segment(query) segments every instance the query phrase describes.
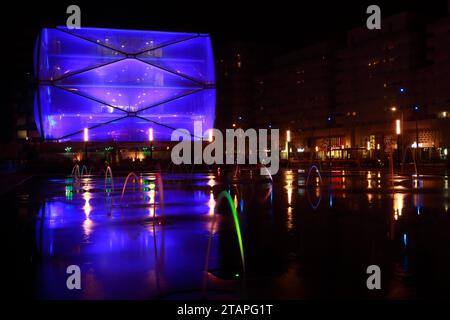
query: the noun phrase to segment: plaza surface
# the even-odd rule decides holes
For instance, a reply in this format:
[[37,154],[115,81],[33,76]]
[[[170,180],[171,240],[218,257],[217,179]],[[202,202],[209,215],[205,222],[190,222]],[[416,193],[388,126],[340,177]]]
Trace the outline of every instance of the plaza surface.
[[[446,171],[430,174],[390,174],[387,170],[325,169],[317,171],[313,167],[284,169],[271,179],[259,176],[259,170],[248,168],[234,168],[226,172],[215,169],[203,172],[161,173],[145,172],[130,176],[125,188],[126,173],[106,177],[103,173],[62,177],[54,179],[40,178],[29,179],[3,199],[18,228],[10,239],[15,246],[14,266],[20,273],[19,284],[27,296],[40,299],[235,299],[258,298],[285,299],[338,298],[384,299],[449,298],[450,286],[450,225],[448,175]],[[381,268],[382,290],[367,290],[367,266],[374,264]],[[78,265],[81,270],[81,290],[68,290],[66,284],[68,265]]]

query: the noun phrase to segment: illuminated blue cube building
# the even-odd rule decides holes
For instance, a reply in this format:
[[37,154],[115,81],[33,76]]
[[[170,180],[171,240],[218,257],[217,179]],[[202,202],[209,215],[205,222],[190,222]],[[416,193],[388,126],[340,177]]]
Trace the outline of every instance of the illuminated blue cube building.
[[183,128],[193,133],[193,121],[201,121],[204,131],[213,128],[215,115],[215,79],[213,54],[210,37],[204,34],[127,30],[88,28],[74,29],[70,30],[65,27],[45,28],[40,32],[35,50],[35,71],[38,82],[35,104],[35,117],[37,126],[42,138],[48,141],[82,141],[87,127],[89,141],[148,141],[150,128],[156,141],[169,141],[173,130]]

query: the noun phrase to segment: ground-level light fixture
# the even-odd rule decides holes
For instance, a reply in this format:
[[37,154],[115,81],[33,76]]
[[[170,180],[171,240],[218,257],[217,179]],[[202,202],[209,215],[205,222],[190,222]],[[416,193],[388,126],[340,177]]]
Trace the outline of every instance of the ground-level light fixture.
[[213,129],[210,129],[208,135],[208,140],[209,142],[213,142]]
[[151,142],[153,142],[154,138],[153,132],[153,128],[149,128],[148,133],[148,140]]
[[89,139],[88,128],[84,128],[83,135],[83,140],[84,142],[88,142]]

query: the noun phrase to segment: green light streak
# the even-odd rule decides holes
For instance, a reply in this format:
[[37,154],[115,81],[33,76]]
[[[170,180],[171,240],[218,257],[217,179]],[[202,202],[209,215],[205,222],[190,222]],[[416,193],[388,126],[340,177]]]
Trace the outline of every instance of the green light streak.
[[217,208],[220,201],[225,196],[227,200],[232,212],[235,225],[236,232],[240,249],[241,260],[244,273],[245,273],[245,262],[244,251],[241,233],[238,215],[232,199],[230,195],[227,191],[222,191],[219,195],[217,199]]

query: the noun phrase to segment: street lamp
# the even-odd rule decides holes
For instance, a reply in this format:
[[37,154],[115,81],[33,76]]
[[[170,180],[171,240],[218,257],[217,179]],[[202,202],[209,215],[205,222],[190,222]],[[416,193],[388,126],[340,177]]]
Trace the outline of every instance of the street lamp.
[[397,162],[398,166],[400,166],[401,148],[400,143],[401,129],[402,131],[401,124],[401,120],[399,119],[398,118],[395,122],[396,131],[397,139]]
[[289,153],[290,143],[291,139],[290,130],[288,130],[287,129],[286,134],[287,147],[286,145],[287,152],[287,157],[289,163],[289,159],[290,151]]

